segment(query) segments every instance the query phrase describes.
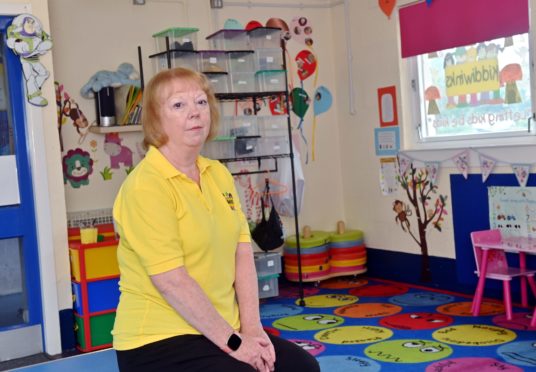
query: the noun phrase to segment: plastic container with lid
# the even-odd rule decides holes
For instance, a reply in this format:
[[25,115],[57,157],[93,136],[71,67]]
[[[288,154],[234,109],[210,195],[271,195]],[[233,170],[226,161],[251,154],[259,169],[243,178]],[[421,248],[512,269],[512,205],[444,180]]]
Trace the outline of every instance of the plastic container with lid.
[[235,51],[227,51],[229,71],[232,72],[255,72],[255,55],[254,51],[250,50],[237,50]]
[[265,27],[259,27],[248,31],[250,43],[252,49],[263,48],[281,48],[281,29],[277,28]]
[[206,37],[210,44],[210,47],[215,50],[249,50],[249,39],[248,34],[246,30],[230,29],[222,29]]
[[155,40],[157,53],[161,52],[166,51],[166,36],[169,40],[169,49],[174,50],[193,51],[197,49],[197,32],[200,30],[197,28],[186,28],[176,27],[174,28],[169,28],[165,30],[159,32],[152,35]]
[[229,93],[229,77],[227,73],[213,73],[205,72],[205,76],[206,75],[214,90],[214,93],[218,93],[220,94],[225,93]]
[[204,50],[202,51],[198,51],[200,64],[200,68],[201,72],[215,73],[228,72],[227,59],[227,55],[225,51],[213,50]]
[[169,51],[169,66],[168,63],[168,52],[163,52],[157,53],[148,57],[153,61],[153,69],[156,73],[169,68],[182,67],[190,69],[195,71],[199,71],[198,57],[198,53],[194,51]]
[[282,49],[280,48],[269,48],[265,49],[255,49],[256,61],[256,70],[283,70],[284,68]]
[[286,85],[285,70],[260,70],[255,73],[259,90],[259,91],[264,92],[280,92],[286,90]]

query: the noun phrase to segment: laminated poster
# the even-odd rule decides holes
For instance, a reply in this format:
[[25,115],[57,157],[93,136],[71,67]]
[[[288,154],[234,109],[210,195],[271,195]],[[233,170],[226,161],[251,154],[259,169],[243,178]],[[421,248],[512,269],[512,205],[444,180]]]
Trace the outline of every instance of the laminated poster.
[[396,156],[400,148],[400,144],[399,127],[387,127],[385,128],[375,128],[375,147],[377,156]]
[[532,187],[520,187],[490,186],[488,189],[489,215],[490,229],[499,228],[505,235],[516,236],[524,236],[532,238],[536,238],[536,188]]
[[397,192],[398,190],[398,183],[396,178],[397,174],[396,165],[396,157],[390,157],[386,158],[380,158],[380,184],[382,195],[387,196]]

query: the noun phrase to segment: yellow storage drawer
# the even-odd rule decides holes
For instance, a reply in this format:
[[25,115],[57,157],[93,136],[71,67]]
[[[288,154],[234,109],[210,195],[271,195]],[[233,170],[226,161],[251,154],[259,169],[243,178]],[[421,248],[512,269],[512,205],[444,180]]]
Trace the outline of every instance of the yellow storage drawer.
[[119,271],[117,259],[117,249],[118,241],[114,238],[105,238],[104,241],[90,244],[83,244],[78,241],[69,243],[69,249],[71,265],[71,273],[74,280],[79,282],[83,280],[99,279],[104,279],[113,276],[119,275]]

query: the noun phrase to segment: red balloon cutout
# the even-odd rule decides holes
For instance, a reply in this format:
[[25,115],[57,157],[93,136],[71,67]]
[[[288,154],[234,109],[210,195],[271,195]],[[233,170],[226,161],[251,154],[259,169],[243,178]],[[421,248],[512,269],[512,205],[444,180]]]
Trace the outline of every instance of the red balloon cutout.
[[379,5],[382,10],[389,19],[391,15],[394,8],[396,4],[396,0],[379,0]]

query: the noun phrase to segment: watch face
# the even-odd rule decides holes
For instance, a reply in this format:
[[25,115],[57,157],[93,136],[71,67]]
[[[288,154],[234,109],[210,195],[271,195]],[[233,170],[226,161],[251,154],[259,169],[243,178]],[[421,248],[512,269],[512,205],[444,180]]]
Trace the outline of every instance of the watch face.
[[242,341],[240,337],[237,335],[233,333],[229,338],[227,344],[227,345],[231,350],[236,351],[240,346]]

